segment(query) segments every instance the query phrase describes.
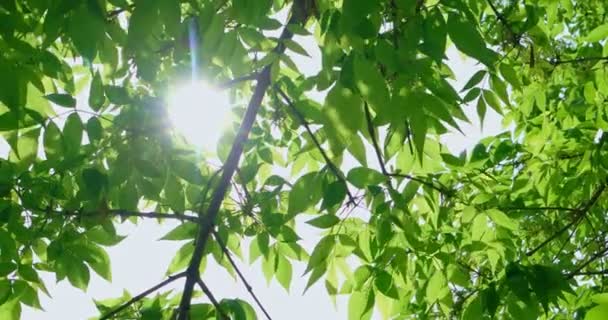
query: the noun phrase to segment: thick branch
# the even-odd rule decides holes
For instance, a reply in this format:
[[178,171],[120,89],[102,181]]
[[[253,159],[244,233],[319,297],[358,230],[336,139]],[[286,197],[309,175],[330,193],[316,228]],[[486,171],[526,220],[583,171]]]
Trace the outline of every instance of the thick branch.
[[531,256],[546,245],[558,237],[585,216],[591,208],[598,200],[607,187],[606,182],[597,189],[589,200],[581,207],[576,211],[576,215],[572,221],[560,229],[551,236],[544,241],[535,248],[531,250],[526,253],[527,256]]
[[187,272],[182,272],[175,275],[170,276],[162,282],[149,289],[144,291],[117,308],[101,317],[100,320],[104,320],[109,319],[126,309],[133,304],[139,301],[159,289],[182,277],[186,276]]
[[[239,130],[235,138],[231,149],[223,168],[221,177],[219,183],[214,191],[209,205],[205,213],[200,215],[199,224],[199,230],[195,242],[196,243],[191,260],[187,269],[187,276],[178,312],[179,312],[177,320],[186,320],[190,306],[194,285],[199,276],[199,268],[207,241],[215,225],[215,221],[233,175],[236,170],[240,158],[243,152],[244,145],[255,121],[257,113],[267,90],[270,85],[270,65],[266,65],[256,78],[257,84],[252,97],[249,103]],[[299,24],[308,18],[307,13],[296,10],[301,0],[294,2],[292,9],[292,15],[287,24]],[[293,37],[293,33],[285,28],[280,36],[278,45],[273,51],[279,55],[283,53],[285,49],[283,41]]]
[[[324,159],[327,165],[335,176],[340,180],[346,185],[346,179],[336,166],[331,160],[312,131],[309,124],[304,117],[300,112],[295,106],[291,100],[280,87],[275,85],[275,89],[289,107],[305,129],[313,141],[316,147],[319,151]],[[354,205],[356,202],[355,198],[347,187],[346,191],[349,199],[349,203]]]
[[214,230],[213,233],[214,237],[233,268],[244,285],[246,289],[267,318],[268,320],[272,320],[269,314],[257,296],[253,291],[252,287],[246,279],[245,277],[237,266],[235,262],[225,244],[221,239],[217,233]]

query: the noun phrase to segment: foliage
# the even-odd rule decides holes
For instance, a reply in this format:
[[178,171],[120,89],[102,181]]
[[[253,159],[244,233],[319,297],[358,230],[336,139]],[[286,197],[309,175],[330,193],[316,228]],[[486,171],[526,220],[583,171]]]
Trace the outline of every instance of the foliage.
[[[19,319],[22,305],[40,308],[39,293],[49,294],[38,273],[45,271],[86,290],[92,271],[111,281],[110,260],[104,248],[123,240],[114,227],[127,219],[177,219],[184,221],[163,239],[187,241],[172,260],[168,282],[187,278],[184,295],[159,288],[162,293],[97,301],[100,314],[120,319],[167,319],[188,313],[197,319],[221,318],[256,319],[256,314],[249,302],[232,296],[217,301],[204,283],[204,266],[211,258],[232,272],[237,271],[229,252],[240,254],[240,243],[249,243],[250,263],[262,258],[264,275],[290,288],[293,263],[305,262],[308,287],[322,280],[330,295],[349,295],[349,319],[369,319],[375,311],[385,318],[425,318],[604,319],[608,311],[604,263],[608,252],[605,215],[608,159],[606,145],[608,125],[608,5],[605,1],[423,0],[293,0],[86,0],[0,0],[0,132],[11,148],[9,157],[0,160],[0,319]],[[216,168],[187,145],[166,120],[166,87],[192,73],[191,59],[198,59],[194,70],[213,83],[224,84],[234,97],[236,115],[249,115],[252,128],[234,126],[217,147],[224,166]],[[482,121],[491,107],[512,130],[480,141],[471,151],[452,155],[438,138],[469,120],[463,110],[473,105]],[[446,49],[453,46],[483,66],[462,89],[452,87],[453,74],[446,62]],[[322,70],[306,77],[289,56],[308,53],[294,35],[312,35],[321,52]],[[307,254],[298,235],[303,214],[307,224],[323,231],[313,250]],[[189,304],[194,284],[195,296],[204,294],[210,303]],[[313,91],[328,91],[321,104],[309,98]],[[291,11],[289,23],[275,19],[283,9]],[[280,37],[270,36],[268,31],[283,30]],[[274,174],[280,166],[289,174]],[[244,197],[225,197],[226,192]]]

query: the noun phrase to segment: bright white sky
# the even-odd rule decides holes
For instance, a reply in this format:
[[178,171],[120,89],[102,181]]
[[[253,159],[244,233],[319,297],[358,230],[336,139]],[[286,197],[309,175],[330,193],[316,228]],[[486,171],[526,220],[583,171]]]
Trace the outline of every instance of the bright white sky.
[[[120,244],[108,249],[112,262],[113,283],[109,283],[91,272],[91,281],[87,293],[72,287],[66,279],[55,285],[54,274],[42,274],[52,298],[41,295],[41,301],[44,311],[24,309],[22,318],[34,320],[51,319],[80,320],[89,318],[97,314],[92,299],[104,299],[121,296],[124,288],[134,295],[165,279],[165,271],[176,250],[181,246],[182,242],[156,241],[163,235],[177,225],[173,221],[162,224],[147,220],[136,226],[128,223],[118,227],[120,233],[130,235]],[[326,293],[323,281],[319,281],[303,296],[302,292],[308,278],[302,276],[306,264],[295,264],[291,292],[287,293],[275,280],[268,286],[265,282],[259,261],[251,267],[247,262],[237,262],[258,296],[274,319],[347,319],[347,298],[339,298],[336,307]],[[442,140],[452,152],[458,152],[466,148],[471,148],[483,136],[493,135],[502,131],[499,116],[489,108],[482,133],[474,106],[467,106],[465,111],[471,120],[471,124],[461,123],[461,128],[465,134],[455,133],[444,136]],[[218,299],[239,297],[255,305],[239,280],[231,278],[224,270],[210,263],[203,279]],[[320,54],[311,37],[297,37],[296,41],[302,43],[312,58],[291,54],[301,71],[307,74],[315,74],[320,68]],[[478,68],[469,60],[463,59],[461,55],[453,49],[448,50],[449,63],[457,77],[455,88],[460,89]],[[216,117],[205,117],[203,113],[189,110],[185,117],[198,120],[191,123],[192,127],[186,129],[206,135],[204,128],[214,125],[204,123],[205,119],[214,122]],[[319,232],[311,228],[300,232],[302,245],[310,250],[319,238]],[[6,157],[8,150],[6,143],[0,139],[0,156]],[[180,291],[184,281],[177,281],[173,287]],[[248,257],[248,241],[243,246],[244,257]],[[87,97],[77,97],[81,103],[86,104]]]

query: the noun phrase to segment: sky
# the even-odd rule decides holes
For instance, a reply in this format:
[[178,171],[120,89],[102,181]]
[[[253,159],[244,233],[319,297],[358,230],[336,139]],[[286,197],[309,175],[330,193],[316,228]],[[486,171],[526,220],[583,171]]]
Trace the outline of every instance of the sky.
[[[178,224],[174,222],[165,222],[161,224],[151,220],[145,220],[136,225],[128,223],[118,226],[119,233],[129,236],[116,246],[107,248],[112,262],[113,282],[109,283],[92,272],[89,287],[86,292],[71,286],[67,280],[57,283],[53,274],[41,272],[42,276],[53,298],[41,294],[40,298],[44,311],[24,308],[22,319],[40,320],[53,319],[76,320],[88,319],[98,314],[92,299],[99,300],[121,296],[126,288],[133,296],[165,279],[165,272],[169,263],[182,242],[166,241],[157,240]],[[294,263],[294,271],[291,290],[287,293],[274,279],[270,284],[266,283],[261,270],[261,260],[250,266],[247,261],[240,261],[236,262],[252,286],[254,291],[274,319],[347,319],[347,296],[339,297],[335,306],[327,294],[322,280],[318,282],[302,296],[302,292],[309,277],[302,277],[306,264]],[[465,135],[455,132],[444,135],[441,140],[453,153],[472,148],[480,138],[502,132],[499,115],[489,108],[482,131],[475,110],[473,105],[464,107],[465,111],[472,123],[458,123]],[[216,298],[240,298],[248,301],[255,307],[253,301],[240,281],[229,276],[226,271],[210,263],[203,279]],[[447,51],[448,63],[457,78],[453,83],[456,89],[462,88],[466,82],[479,68],[470,59],[466,59],[452,47]],[[292,58],[303,73],[310,75],[315,74],[320,69],[320,53],[312,37],[297,36],[294,40],[302,44],[312,57],[307,57],[293,54]],[[207,134],[202,128],[206,128],[204,115],[209,111],[197,110],[189,110],[186,118],[201,120],[196,122],[190,121],[189,131],[203,135]],[[320,238],[320,234],[315,228],[297,230],[302,238],[301,244],[310,251]],[[0,157],[6,157],[8,150],[7,144],[0,138]],[[176,281],[173,285],[166,287],[181,290],[184,281]],[[248,241],[243,241],[243,257],[248,258]],[[86,103],[87,97],[78,96],[79,103]],[[258,318],[263,319],[261,311]],[[214,117],[205,118],[213,121]]]

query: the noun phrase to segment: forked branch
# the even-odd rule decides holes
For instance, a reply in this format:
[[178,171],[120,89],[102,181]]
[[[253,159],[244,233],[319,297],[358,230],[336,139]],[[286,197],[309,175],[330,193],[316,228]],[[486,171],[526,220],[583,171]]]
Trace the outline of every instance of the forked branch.
[[[220,180],[213,193],[209,205],[204,213],[199,216],[199,229],[195,241],[195,247],[187,271],[186,279],[178,311],[177,320],[186,320],[188,317],[194,286],[199,276],[199,268],[207,241],[214,227],[218,213],[233,176],[238,166],[239,160],[243,152],[244,145],[252,128],[262,101],[271,83],[270,74],[271,65],[266,65],[256,77],[256,86],[253,94],[249,102],[243,119],[223,168]],[[297,25],[308,20],[309,13],[302,11],[302,0],[295,0],[292,9],[292,13],[287,25]],[[278,43],[273,52],[278,55],[282,55],[285,49],[284,41],[293,38],[293,33],[286,27],[280,35]]]

